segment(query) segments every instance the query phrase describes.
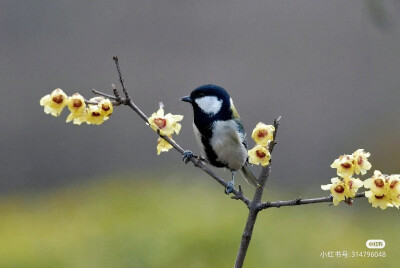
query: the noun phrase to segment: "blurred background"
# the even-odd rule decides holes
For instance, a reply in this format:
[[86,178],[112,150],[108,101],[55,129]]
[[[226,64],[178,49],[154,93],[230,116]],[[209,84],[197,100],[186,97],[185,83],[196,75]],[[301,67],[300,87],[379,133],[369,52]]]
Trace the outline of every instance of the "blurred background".
[[[183,148],[198,152],[192,130],[192,108],[178,99],[200,85],[213,83],[228,89],[249,133],[258,122],[272,123],[275,116],[282,115],[277,146],[273,155],[273,171],[269,179],[265,201],[326,196],[320,187],[337,174],[329,165],[341,154],[363,148],[371,154],[372,167],[388,174],[399,173],[400,93],[400,2],[395,0],[320,1],[316,0],[254,1],[13,1],[0,2],[0,71],[2,112],[0,116],[0,267],[232,267],[234,262],[247,215],[244,205],[225,196],[221,187],[201,171],[181,162],[181,156],[173,151],[156,156],[156,135],[144,125],[141,119],[126,107],[117,107],[111,119],[100,126],[66,124],[67,110],[58,118],[44,114],[39,99],[59,86],[69,95],[78,92],[90,99],[92,89],[111,92],[111,83],[119,84],[112,57],[118,55],[127,87],[135,103],[149,115],[157,110],[161,100],[167,112],[184,115],[182,131],[175,139]],[[372,209],[365,199],[355,201],[352,207],[341,204],[338,208],[322,204],[266,210],[260,215],[245,263],[246,267],[311,267],[316,266],[375,267],[383,264],[387,267],[398,267],[399,211],[395,209]],[[386,240],[386,258],[321,258],[322,251],[366,251],[365,243],[369,238]],[[218,170],[220,175],[229,180],[231,172]],[[245,195],[252,196],[252,189],[244,184]]]

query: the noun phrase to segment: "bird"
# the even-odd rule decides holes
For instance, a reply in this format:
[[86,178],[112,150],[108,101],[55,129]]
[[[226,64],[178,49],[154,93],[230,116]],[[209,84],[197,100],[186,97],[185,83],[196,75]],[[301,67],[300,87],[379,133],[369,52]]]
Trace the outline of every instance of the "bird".
[[[222,87],[212,84],[207,84],[194,89],[189,95],[181,98],[182,101],[190,103],[193,109],[193,128],[195,136],[201,152],[201,159],[215,167],[230,169],[233,178],[226,184],[225,193],[228,194],[232,192],[234,188],[234,181],[236,173],[239,169],[247,182],[257,187],[258,181],[250,170],[248,166],[247,144],[246,135],[241,119],[228,92]],[[183,152],[183,160],[187,163],[194,154],[190,151]]]

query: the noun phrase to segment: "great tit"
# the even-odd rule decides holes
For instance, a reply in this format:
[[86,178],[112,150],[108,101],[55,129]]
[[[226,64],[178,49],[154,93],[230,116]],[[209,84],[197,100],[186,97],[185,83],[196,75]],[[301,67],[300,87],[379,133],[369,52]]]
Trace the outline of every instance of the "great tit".
[[[232,174],[232,179],[228,184],[225,190],[226,195],[233,191],[234,183],[235,173],[240,170],[247,182],[257,186],[258,181],[249,169],[247,165],[247,147],[246,134],[239,115],[228,92],[223,88],[216,85],[208,84],[197,88],[191,92],[190,96],[184,96],[181,100],[192,104],[194,115],[193,127],[195,136],[201,151],[202,157],[210,164],[216,167],[223,167],[229,169]],[[193,157],[193,153],[189,151],[185,151],[183,158],[187,161],[191,157]]]

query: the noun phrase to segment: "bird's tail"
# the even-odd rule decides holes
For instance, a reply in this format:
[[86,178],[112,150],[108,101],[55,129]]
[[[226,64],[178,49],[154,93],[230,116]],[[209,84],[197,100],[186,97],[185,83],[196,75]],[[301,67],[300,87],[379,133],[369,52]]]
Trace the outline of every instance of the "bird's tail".
[[256,187],[258,187],[258,181],[256,177],[253,174],[249,168],[246,162],[241,169],[242,170],[240,170],[243,176],[247,183],[248,183]]

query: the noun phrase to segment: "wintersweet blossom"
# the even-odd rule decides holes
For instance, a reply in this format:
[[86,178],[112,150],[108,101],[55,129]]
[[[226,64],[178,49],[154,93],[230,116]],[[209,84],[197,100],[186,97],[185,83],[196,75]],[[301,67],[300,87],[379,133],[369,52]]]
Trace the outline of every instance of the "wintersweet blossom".
[[400,175],[390,175],[388,178],[388,184],[387,195],[390,200],[391,200],[393,205],[399,209],[400,205]]
[[101,115],[101,109],[99,106],[95,105],[91,105],[87,110],[86,121],[87,124],[91,124],[98,125],[102,124],[104,121],[108,119],[108,117],[105,117]]
[[348,177],[344,177],[343,180],[345,184],[346,188],[346,191],[345,196],[348,198],[354,198],[359,188],[363,187],[363,183],[360,179],[356,178]]
[[394,206],[398,208],[400,207],[400,175],[392,175],[388,176],[383,174],[379,171],[375,169],[374,175],[370,178],[364,181],[364,187],[371,189],[365,192],[365,195],[368,199],[369,203],[371,203],[373,207],[380,207],[381,209],[385,209],[389,206],[390,208]]
[[101,106],[101,114],[106,117],[110,117],[110,116],[113,112],[113,106],[112,102],[108,99],[103,99],[105,100],[100,101],[98,105],[100,108]]
[[49,94],[41,98],[40,103],[41,106],[44,106],[44,111],[46,114],[50,114],[57,117],[59,116],[66,105],[67,96],[59,87],[51,92],[51,94]]
[[353,157],[354,170],[356,174],[360,174],[361,173],[362,175],[366,174],[369,169],[370,169],[372,165],[368,162],[368,158],[370,155],[370,153],[369,152],[365,152],[364,149],[358,149],[353,154],[352,153]]
[[388,206],[391,207],[393,206],[390,201],[390,200],[387,195],[383,194],[384,195],[377,195],[375,194],[371,191],[367,191],[366,190],[365,195],[368,199],[368,202],[372,204],[372,207],[379,207],[383,210],[385,210]]
[[266,147],[267,145],[268,147],[268,143],[273,140],[273,134],[275,130],[275,127],[272,125],[267,125],[261,122],[259,122],[254,129],[252,133],[252,137],[254,141],[258,144]]
[[270,162],[271,157],[270,153],[267,148],[261,145],[256,145],[254,148],[248,151],[249,161],[249,163],[257,165],[267,166]]
[[343,177],[350,177],[352,176],[354,172],[354,168],[353,161],[354,159],[352,155],[342,155],[331,164],[331,168],[336,168],[337,170],[337,175]]
[[152,114],[152,115],[149,119],[149,123],[152,129],[156,131],[159,130],[161,135],[165,135],[169,136],[173,134],[174,132],[178,135],[181,128],[181,124],[177,123],[183,119],[183,115],[173,115],[170,113],[164,115],[164,110],[162,104],[160,104],[160,108],[157,112]]
[[73,120],[73,123],[79,125],[83,122],[85,122],[87,113],[85,101],[83,97],[78,93],[76,93],[67,99],[66,103],[70,112],[66,120],[67,123]]
[[365,180],[364,183],[364,187],[366,188],[370,188],[371,191],[376,195],[381,196],[385,194],[386,192],[387,185],[386,182],[386,178],[379,170],[375,170],[374,173],[374,175],[370,178]]
[[341,180],[337,177],[331,179],[332,184],[322,185],[321,184],[321,189],[324,190],[330,190],[331,194],[333,198],[333,203],[336,207],[341,201],[345,200],[346,196],[345,197],[346,187],[345,182]]
[[321,189],[326,190],[330,190],[331,194],[333,197],[333,202],[336,207],[341,201],[342,201],[349,198],[354,198],[359,188],[363,186],[363,182],[359,179],[350,177],[343,178],[343,180],[337,177],[331,179],[332,184],[322,185],[321,184]]
[[[164,138],[159,137],[157,141],[157,155],[160,155],[162,151],[163,152],[166,152],[173,148],[173,147],[170,143],[163,139]],[[170,139],[172,139],[172,136],[169,136]]]

